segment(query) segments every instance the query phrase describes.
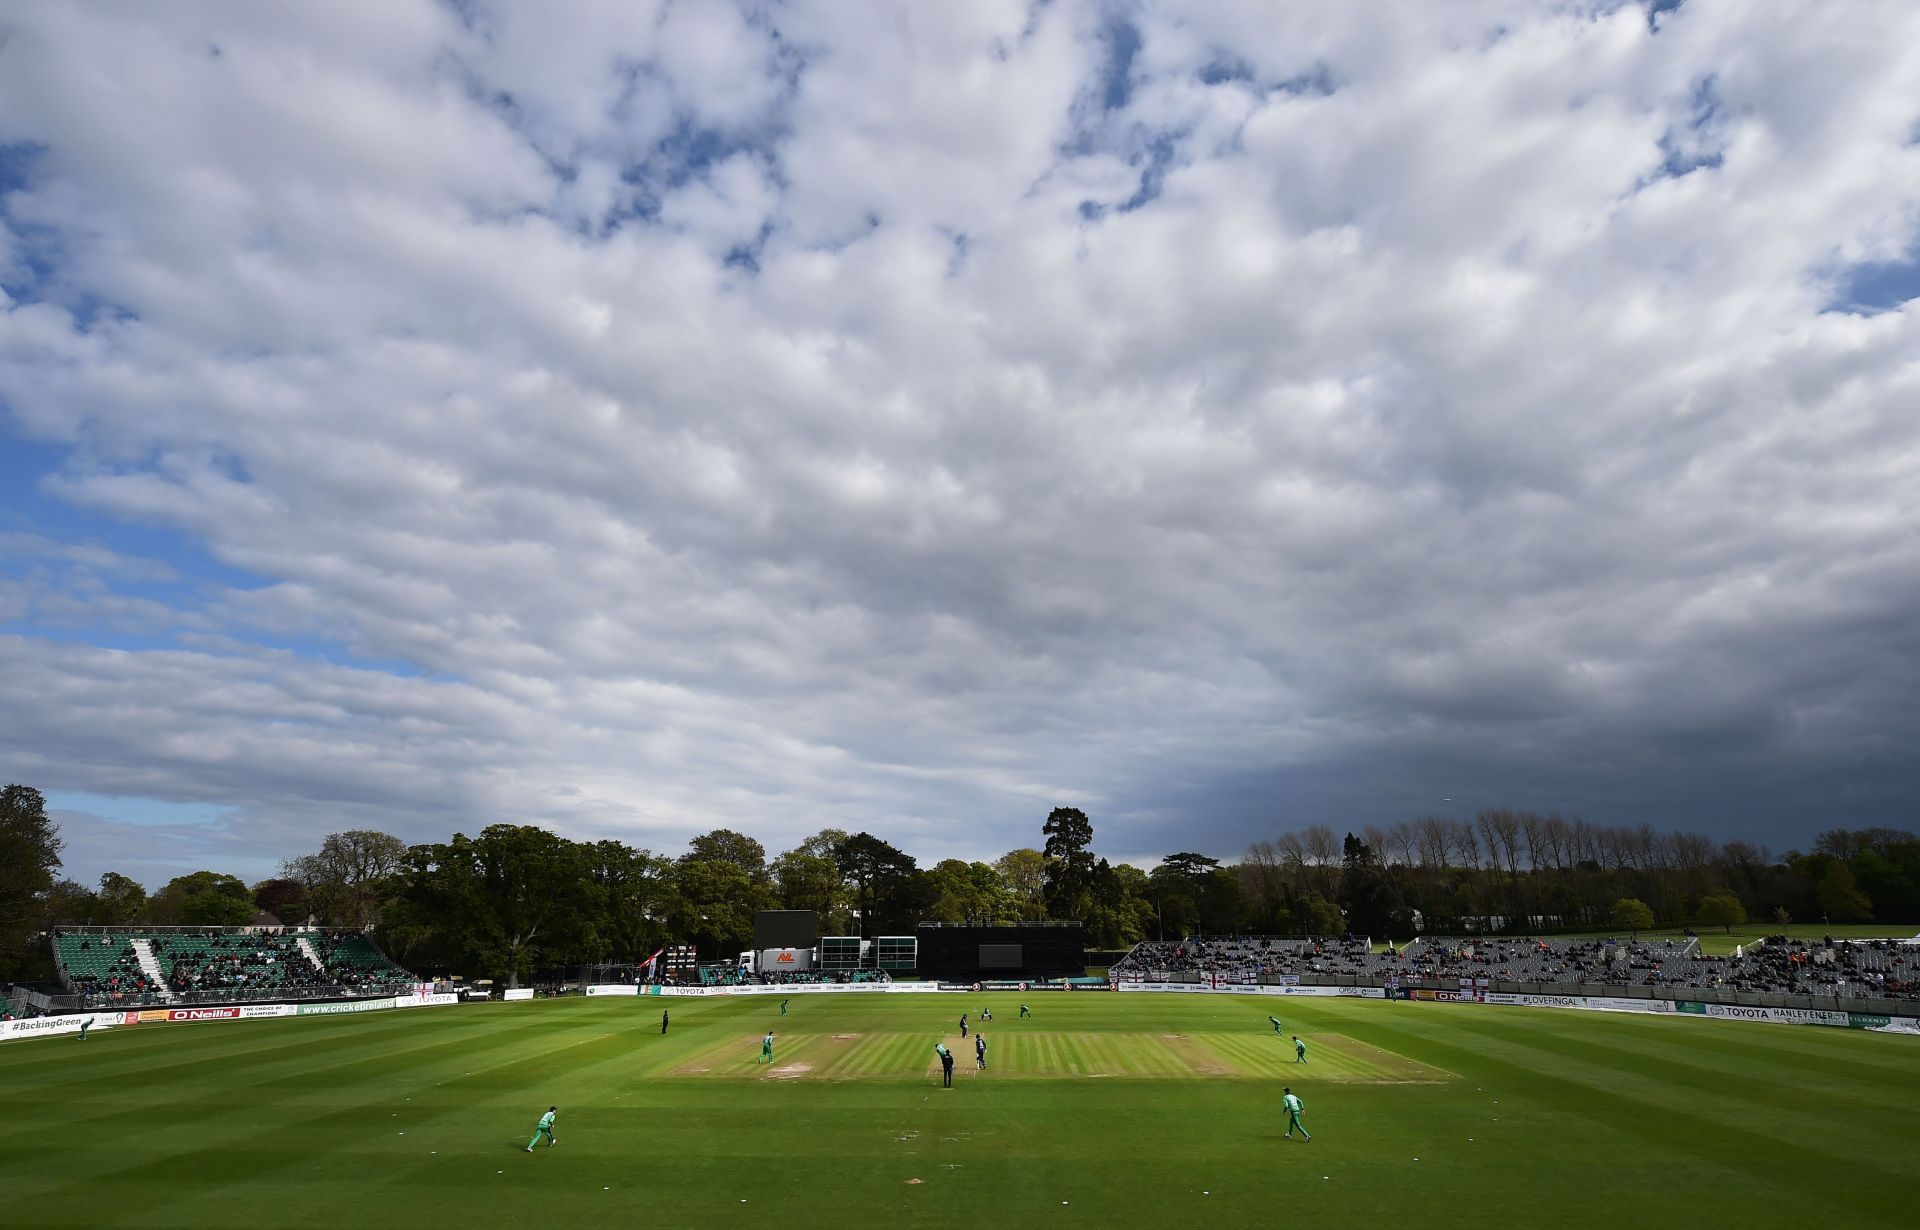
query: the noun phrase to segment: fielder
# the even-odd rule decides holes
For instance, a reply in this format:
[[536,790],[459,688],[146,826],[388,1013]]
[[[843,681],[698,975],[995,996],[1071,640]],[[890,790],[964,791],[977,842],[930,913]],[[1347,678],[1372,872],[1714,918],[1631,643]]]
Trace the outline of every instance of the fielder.
[[544,1136],[550,1148],[557,1144],[554,1134],[554,1124],[557,1114],[557,1107],[551,1105],[548,1111],[541,1117],[537,1125],[535,1134],[526,1147],[525,1152],[531,1153],[535,1144]]
[[1285,1137],[1291,1140],[1293,1129],[1298,1128],[1304,1140],[1311,1139],[1300,1118],[1303,1108],[1301,1100],[1288,1087],[1283,1090],[1283,1102],[1288,1118],[1288,1127]]

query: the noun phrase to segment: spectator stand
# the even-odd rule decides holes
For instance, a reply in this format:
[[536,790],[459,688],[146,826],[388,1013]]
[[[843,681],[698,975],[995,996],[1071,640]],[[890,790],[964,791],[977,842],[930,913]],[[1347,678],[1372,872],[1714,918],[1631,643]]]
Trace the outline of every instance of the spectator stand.
[[57,970],[77,1009],[170,1005],[188,1006],[285,1000],[372,998],[403,993],[415,984],[414,976],[390,960],[361,932],[335,929],[252,928],[60,927],[51,936]]
[[1527,937],[1421,937],[1396,952],[1375,953],[1364,939],[1257,937],[1142,942],[1109,970],[1114,981],[1217,982],[1455,989],[1462,979],[1487,980],[1490,990],[1507,993],[1686,999],[1708,1003],[1897,1014],[1920,998],[1920,945],[1907,941],[1806,941],[1774,936],[1731,957],[1702,955],[1697,938],[1639,941],[1624,937],[1574,940]]

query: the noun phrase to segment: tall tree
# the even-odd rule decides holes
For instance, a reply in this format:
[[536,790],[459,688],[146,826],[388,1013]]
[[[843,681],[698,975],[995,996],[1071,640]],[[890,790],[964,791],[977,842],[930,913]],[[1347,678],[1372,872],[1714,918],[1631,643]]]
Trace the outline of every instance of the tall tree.
[[733,830],[717,829],[691,839],[685,861],[722,861],[736,866],[751,878],[758,879],[764,877],[766,866],[766,849],[758,840]]
[[817,914],[823,934],[835,934],[849,923],[847,896],[838,867],[830,856],[821,856],[798,847],[775,858],[769,868],[779,903],[783,908],[811,910]]
[[1301,840],[1304,850],[1308,881],[1322,896],[1331,898],[1337,891],[1338,864],[1341,857],[1341,842],[1327,825],[1313,825],[1302,831]]
[[938,921],[988,923],[1009,918],[1013,912],[1012,897],[997,870],[982,862],[946,859],[927,871],[933,895],[931,917]]
[[1367,843],[1349,832],[1344,840],[1340,900],[1348,930],[1359,934],[1382,938],[1411,936],[1411,921],[1374,849]]
[[1154,919],[1154,906],[1147,900],[1150,889],[1147,874],[1128,864],[1113,865],[1100,858],[1094,866],[1089,893],[1090,906],[1085,921],[1085,941],[1094,948],[1118,948],[1127,947],[1149,936]]
[[311,899],[307,887],[298,880],[281,877],[264,880],[254,885],[251,891],[254,904],[259,910],[272,915],[285,925],[294,926],[304,925],[311,911]]
[[1729,891],[1706,895],[1701,899],[1697,913],[1697,921],[1703,926],[1722,925],[1730,935],[1731,926],[1746,923],[1747,915],[1738,897]]
[[1836,858],[1831,863],[1819,882],[1818,895],[1819,903],[1826,917],[1834,922],[1865,922],[1872,918],[1872,908],[1870,900],[1857,886],[1856,878],[1846,862]]
[[1655,921],[1653,911],[1644,902],[1634,898],[1621,898],[1615,902],[1611,915],[1611,924],[1614,928],[1628,930],[1635,939],[1639,930],[1652,928]]
[[681,939],[691,942],[701,953],[726,958],[746,949],[752,941],[754,912],[772,905],[771,889],[755,880],[737,861],[721,858],[696,858],[688,854],[674,865],[673,886],[681,908],[675,929]]
[[373,830],[352,830],[327,836],[318,852],[291,860],[283,867],[283,877],[300,882],[308,891],[312,908],[326,924],[370,929],[378,925],[384,905],[398,889],[407,864],[408,847],[395,836]]
[[799,852],[817,857],[832,858],[836,849],[848,838],[849,834],[844,830],[833,828],[826,828],[800,842],[795,848]]
[[255,909],[250,892],[244,882],[233,876],[208,870],[202,870],[173,878],[149,902],[148,913],[158,924],[176,926],[239,927],[251,922]]
[[1147,877],[1154,896],[1157,928],[1179,937],[1200,933],[1217,933],[1231,930],[1237,902],[1237,884],[1229,884],[1234,896],[1222,900],[1221,885],[1212,878],[1219,867],[1218,859],[1192,852],[1183,852],[1166,856]]
[[39,916],[35,929],[45,931],[64,925],[103,925],[97,896],[83,885],[69,879],[59,879],[39,899]]
[[560,953],[586,939],[591,925],[590,879],[579,846],[537,827],[500,824],[487,827],[476,838],[456,833],[451,841],[409,848],[404,896],[409,924],[431,928],[470,972],[506,977],[511,988],[534,969],[542,951]]
[[898,927],[903,906],[925,892],[916,893],[913,882],[917,876],[916,861],[904,852],[868,833],[862,832],[848,837],[836,847],[834,858],[842,876],[852,889],[860,912],[860,935],[870,938],[878,934],[883,922]]
[[1257,929],[1274,933],[1280,929],[1279,917],[1285,898],[1285,881],[1278,849],[1274,842],[1263,840],[1251,843],[1243,860],[1234,870]]
[[665,938],[668,919],[676,903],[670,878],[672,863],[614,840],[603,840],[580,848],[592,890],[593,932],[601,947],[597,955],[617,962],[643,961]]
[[121,925],[130,923],[141,917],[147,908],[148,894],[143,886],[124,875],[109,871],[100,876],[96,898],[96,916],[102,925]]
[[1163,875],[1173,876],[1186,883],[1196,883],[1220,865],[1219,860],[1193,852],[1182,852],[1166,856],[1150,875],[1150,878]]
[[1339,909],[1316,891],[1310,891],[1301,895],[1295,900],[1292,911],[1300,934],[1310,936],[1322,936],[1337,935],[1348,929]]
[[1041,829],[1045,838],[1043,852],[1047,860],[1044,892],[1049,915],[1055,918],[1066,919],[1082,917],[1091,905],[1090,894],[1096,858],[1090,848],[1093,835],[1090,819],[1080,809],[1061,807],[1051,811]]
[[1023,919],[1038,919],[1044,917],[1046,905],[1045,890],[1046,857],[1041,851],[1030,848],[1020,848],[1005,854],[994,863]]
[[23,959],[26,939],[36,920],[40,898],[52,888],[63,845],[55,822],[46,813],[44,796],[35,788],[11,783],[0,791],[0,973],[10,972]]

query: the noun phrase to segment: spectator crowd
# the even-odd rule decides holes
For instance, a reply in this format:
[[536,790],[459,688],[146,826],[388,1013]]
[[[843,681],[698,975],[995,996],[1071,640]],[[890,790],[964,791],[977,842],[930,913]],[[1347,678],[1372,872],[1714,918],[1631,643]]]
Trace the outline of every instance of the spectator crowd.
[[1377,953],[1365,939],[1296,939],[1245,937],[1140,943],[1109,971],[1116,979],[1183,979],[1196,976],[1248,983],[1262,979],[1346,977],[1376,981],[1392,978],[1446,982],[1466,978],[1515,983],[1628,985],[1683,990],[1723,989],[1748,992],[1857,998],[1920,998],[1920,944],[1891,941],[1807,941],[1775,936],[1728,957],[1704,955],[1695,936],[1682,939],[1638,940],[1618,938],[1570,940],[1501,937],[1423,938]]

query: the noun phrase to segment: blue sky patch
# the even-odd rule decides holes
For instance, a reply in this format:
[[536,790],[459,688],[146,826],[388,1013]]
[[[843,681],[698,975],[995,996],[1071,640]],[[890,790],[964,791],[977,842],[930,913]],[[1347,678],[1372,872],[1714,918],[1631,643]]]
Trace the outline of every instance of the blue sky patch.
[[1863,315],[1873,315],[1898,308],[1905,303],[1920,297],[1920,247],[1915,247],[1903,260],[1864,263],[1842,270],[1835,283],[1835,293],[1824,310]]
[[1118,206],[1119,212],[1130,212],[1149,203],[1160,195],[1164,187],[1166,174],[1175,161],[1179,134],[1169,132],[1157,135],[1148,143],[1143,159],[1146,165],[1142,169],[1138,188],[1130,198]]
[[46,795],[47,806],[51,809],[79,811],[142,827],[201,826],[222,823],[236,809],[201,803],[177,803],[145,798],[108,796],[84,792],[49,791]]
[[1724,161],[1725,137],[1725,108],[1718,91],[1717,78],[1710,73],[1696,82],[1689,100],[1689,111],[1686,120],[1669,127],[1658,142],[1662,158],[1659,174],[1654,178],[1678,178],[1702,169],[1718,168]]
[[1101,71],[1100,94],[1103,107],[1109,111],[1122,109],[1130,102],[1132,91],[1132,67],[1141,44],[1140,32],[1133,24],[1123,19],[1115,19],[1102,30],[1102,42],[1106,51],[1106,59]]
[[1649,29],[1657,33],[1660,28],[1660,19],[1664,14],[1677,11],[1683,6],[1686,0],[1649,0],[1647,8],[1647,18]]

